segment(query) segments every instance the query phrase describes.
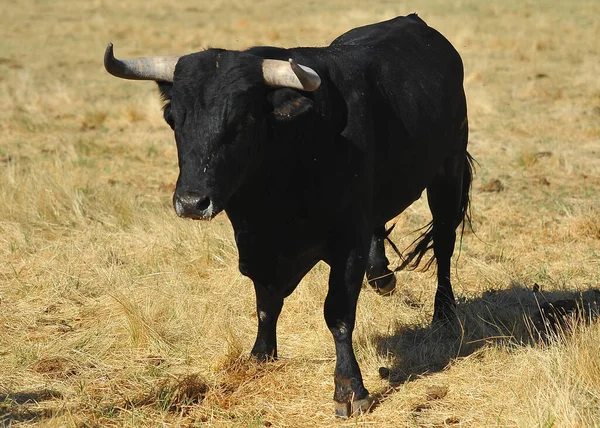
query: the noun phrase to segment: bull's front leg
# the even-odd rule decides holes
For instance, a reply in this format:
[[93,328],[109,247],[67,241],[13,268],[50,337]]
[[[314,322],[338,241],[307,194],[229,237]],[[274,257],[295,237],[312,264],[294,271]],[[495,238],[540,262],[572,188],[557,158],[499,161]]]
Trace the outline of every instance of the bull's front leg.
[[258,329],[256,341],[250,353],[260,361],[267,361],[277,359],[277,350],[276,327],[277,321],[282,309],[284,298],[276,291],[268,288],[258,282],[254,281],[256,297],[256,306],[258,321]]
[[335,411],[337,416],[346,418],[354,414],[367,411],[371,404],[369,394],[363,383],[361,372],[354,353],[352,341],[352,335],[355,323],[356,306],[366,266],[366,251],[361,248],[348,251],[343,257],[337,257],[330,262],[331,268],[329,283],[329,290],[325,302],[324,314],[326,322],[334,338],[336,354],[336,364],[334,376],[335,389],[334,396]]

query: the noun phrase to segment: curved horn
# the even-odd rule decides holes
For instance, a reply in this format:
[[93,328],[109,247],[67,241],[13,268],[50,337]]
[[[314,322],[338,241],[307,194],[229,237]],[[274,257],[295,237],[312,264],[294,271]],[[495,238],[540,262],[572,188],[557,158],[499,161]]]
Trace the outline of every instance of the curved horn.
[[307,91],[314,91],[320,86],[321,80],[318,74],[311,68],[298,64],[290,58],[289,62],[280,60],[265,59],[262,64],[263,76],[265,83],[270,86],[277,87],[287,87]]
[[121,60],[115,58],[113,51],[113,43],[108,43],[104,57],[104,64],[106,71],[116,77],[135,80],[153,80],[158,81],[173,82],[173,78],[175,67],[180,57],[175,56],[163,56],[149,57]]

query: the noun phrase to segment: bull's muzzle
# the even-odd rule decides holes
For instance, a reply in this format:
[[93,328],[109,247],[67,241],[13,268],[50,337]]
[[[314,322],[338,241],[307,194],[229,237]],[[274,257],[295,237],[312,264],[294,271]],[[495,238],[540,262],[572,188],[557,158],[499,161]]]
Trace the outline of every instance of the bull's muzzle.
[[178,216],[186,218],[208,220],[218,213],[214,208],[214,204],[209,196],[196,192],[175,192],[173,199],[174,208]]

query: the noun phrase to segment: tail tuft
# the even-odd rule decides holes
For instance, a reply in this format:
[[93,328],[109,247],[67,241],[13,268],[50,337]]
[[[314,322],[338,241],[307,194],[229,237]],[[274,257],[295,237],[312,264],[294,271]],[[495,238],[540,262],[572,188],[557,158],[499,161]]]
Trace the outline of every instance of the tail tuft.
[[[394,246],[393,247],[402,259],[402,263],[395,269],[396,271],[405,270],[417,270],[427,252],[433,248],[433,222],[431,222],[421,229],[425,231],[418,237],[416,238],[407,249],[411,249],[404,255],[400,254]],[[455,226],[455,228],[462,224],[460,239],[461,245],[465,229],[467,227],[472,230],[472,226],[470,206],[470,190],[471,190],[475,160],[468,152],[465,152],[466,159],[463,176],[460,213],[459,220]],[[421,269],[426,272],[436,259],[432,254]]]

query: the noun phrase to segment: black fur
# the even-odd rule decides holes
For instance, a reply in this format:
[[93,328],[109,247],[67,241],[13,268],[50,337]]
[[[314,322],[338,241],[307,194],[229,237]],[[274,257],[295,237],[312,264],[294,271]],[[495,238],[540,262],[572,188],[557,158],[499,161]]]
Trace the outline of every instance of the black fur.
[[[427,191],[434,219],[401,264],[403,269],[417,266],[432,247],[439,267],[434,319],[446,322],[455,319],[449,267],[459,223],[469,223],[469,191],[472,179],[472,160],[466,150],[468,134],[462,60],[450,43],[415,14],[348,31],[327,47],[286,49],[271,47],[255,47],[243,52],[212,49],[182,57],[176,67],[173,84],[158,83],[166,103],[164,117],[176,134],[180,172],[174,197],[184,215],[197,219],[210,208],[211,217],[224,209],[232,222],[239,251],[239,270],[254,281],[257,299],[258,335],[251,354],[263,360],[277,357],[276,323],[284,301],[302,278],[320,259],[332,266],[325,306],[325,318],[336,343],[335,399],[339,404],[368,397],[351,345],[357,299],[365,272],[376,288],[388,284],[391,273],[384,251],[385,224]],[[268,86],[262,80],[261,63],[265,58],[295,61],[318,71],[323,83],[314,93]]]

